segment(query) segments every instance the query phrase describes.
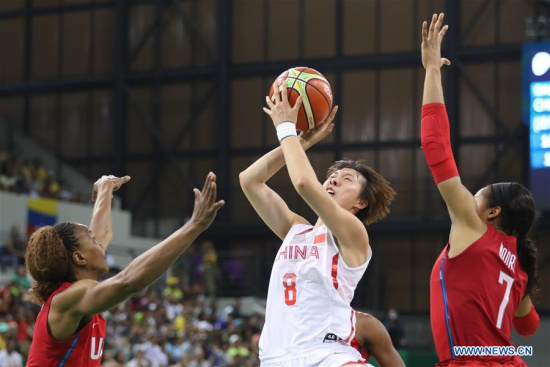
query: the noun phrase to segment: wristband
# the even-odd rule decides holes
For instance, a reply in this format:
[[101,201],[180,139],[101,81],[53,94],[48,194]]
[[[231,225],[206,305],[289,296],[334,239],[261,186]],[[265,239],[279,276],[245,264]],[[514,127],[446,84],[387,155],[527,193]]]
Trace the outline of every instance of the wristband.
[[297,137],[297,135],[296,126],[294,122],[288,121],[286,121],[281,123],[276,127],[277,135],[277,136],[280,142],[286,138],[289,137],[294,136],[292,137]]
[[513,316],[513,323],[514,327],[519,334],[525,337],[529,337],[533,335],[537,330],[540,324],[540,318],[533,304],[531,304],[531,308],[530,312],[522,317]]

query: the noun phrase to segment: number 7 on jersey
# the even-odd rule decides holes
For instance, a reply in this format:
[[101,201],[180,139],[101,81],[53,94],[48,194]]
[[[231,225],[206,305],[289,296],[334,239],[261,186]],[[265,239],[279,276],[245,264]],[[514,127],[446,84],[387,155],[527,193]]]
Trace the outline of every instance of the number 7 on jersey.
[[499,279],[499,283],[502,284],[506,283],[506,288],[499,310],[496,325],[498,329],[501,329],[503,320],[504,313],[509,301],[509,297],[513,282],[514,282],[514,278],[510,276],[502,271],[500,271]]

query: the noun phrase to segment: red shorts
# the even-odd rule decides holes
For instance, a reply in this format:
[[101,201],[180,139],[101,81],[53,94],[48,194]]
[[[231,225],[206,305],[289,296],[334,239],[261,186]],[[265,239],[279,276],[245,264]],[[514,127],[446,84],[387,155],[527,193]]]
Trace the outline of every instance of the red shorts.
[[503,367],[501,366],[510,367],[527,367],[524,361],[518,356],[513,356],[509,360],[503,361],[493,359],[473,358],[464,358],[452,360],[446,360],[435,365],[438,367],[466,367],[464,366],[473,367]]

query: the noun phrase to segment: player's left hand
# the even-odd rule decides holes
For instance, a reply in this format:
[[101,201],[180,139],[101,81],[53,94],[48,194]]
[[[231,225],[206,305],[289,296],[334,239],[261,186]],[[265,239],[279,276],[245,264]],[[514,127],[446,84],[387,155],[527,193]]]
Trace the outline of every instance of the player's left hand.
[[302,141],[310,147],[325,139],[332,131],[334,127],[333,121],[335,117],[338,110],[338,106],[334,106],[329,115],[323,122],[318,125],[313,129],[309,129],[300,133],[299,137]]
[[280,87],[283,82],[278,85],[274,85],[273,101],[266,95],[266,101],[269,108],[263,107],[264,112],[270,116],[275,127],[276,127],[283,122],[291,122],[295,124],[297,123],[298,112],[303,100],[301,94],[297,99],[295,105],[291,107],[288,99],[286,86]]
[[128,182],[131,178],[130,176],[118,177],[111,175],[104,175],[94,183],[93,188],[92,197],[92,201],[95,201],[100,191],[105,191],[111,193],[119,189],[124,184]]
[[448,25],[443,26],[444,13],[440,13],[439,16],[434,13],[428,30],[427,22],[423,22],[422,27],[422,42],[421,46],[422,60],[423,65],[426,70],[430,68],[436,68],[438,69],[445,65],[449,66],[452,63],[447,59],[441,57],[441,44],[448,29]]

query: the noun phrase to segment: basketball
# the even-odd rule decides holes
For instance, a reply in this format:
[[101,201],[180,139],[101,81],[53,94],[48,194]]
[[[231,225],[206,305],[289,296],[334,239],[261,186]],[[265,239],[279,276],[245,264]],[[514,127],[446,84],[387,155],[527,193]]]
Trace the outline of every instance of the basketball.
[[333,98],[331,87],[326,78],[320,73],[313,69],[305,67],[296,67],[288,70],[279,75],[273,84],[268,97],[273,98],[274,88],[281,82],[286,83],[289,102],[293,107],[299,95],[303,95],[303,104],[299,111],[296,128],[300,131],[304,131],[313,128],[325,120],[328,116],[332,108]]

